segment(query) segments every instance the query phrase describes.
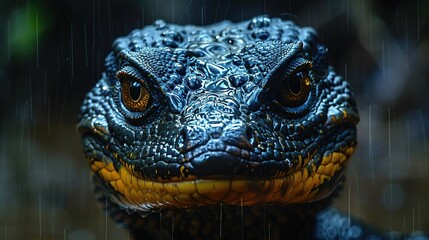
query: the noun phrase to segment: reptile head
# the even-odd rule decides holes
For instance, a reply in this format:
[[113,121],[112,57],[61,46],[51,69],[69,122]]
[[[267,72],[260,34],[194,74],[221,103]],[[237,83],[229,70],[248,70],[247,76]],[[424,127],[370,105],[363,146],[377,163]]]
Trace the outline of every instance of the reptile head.
[[327,49],[318,42],[315,31],[310,28],[300,28],[288,21],[259,17],[237,24],[225,22],[205,27],[169,25],[161,21],[116,40],[113,45],[113,51],[106,59],[106,69],[98,83],[87,95],[82,107],[78,128],[82,135],[84,151],[95,176],[113,201],[124,208],[145,211],[174,207],[190,208],[220,203],[235,205],[267,205],[312,202],[328,196],[340,181],[356,145],[356,126],[358,115],[352,93],[347,82],[336,74],[328,62]]

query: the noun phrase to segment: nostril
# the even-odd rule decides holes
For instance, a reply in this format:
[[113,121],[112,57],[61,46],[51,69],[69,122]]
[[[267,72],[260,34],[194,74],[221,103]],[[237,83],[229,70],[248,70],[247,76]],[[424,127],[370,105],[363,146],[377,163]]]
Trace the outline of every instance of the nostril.
[[249,126],[246,128],[246,132],[245,132],[247,140],[248,140],[251,145],[255,147],[256,144],[257,146],[257,138],[254,130]]
[[206,144],[209,139],[208,133],[207,132],[204,128],[196,126],[192,126],[188,125],[188,126],[183,127],[178,134],[176,138],[176,149],[183,153],[203,145]]

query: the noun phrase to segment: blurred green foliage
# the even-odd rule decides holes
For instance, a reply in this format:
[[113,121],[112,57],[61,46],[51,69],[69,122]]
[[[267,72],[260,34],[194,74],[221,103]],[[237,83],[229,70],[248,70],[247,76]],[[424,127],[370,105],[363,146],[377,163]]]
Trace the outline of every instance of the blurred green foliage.
[[4,18],[3,28],[7,31],[5,35],[7,39],[3,45],[1,50],[8,55],[8,59],[13,58],[17,58],[23,60],[30,58],[37,53],[39,46],[38,46],[40,38],[44,33],[51,23],[52,19],[50,19],[48,13],[42,4],[38,2],[30,4],[25,4],[18,7],[7,12],[6,21]]

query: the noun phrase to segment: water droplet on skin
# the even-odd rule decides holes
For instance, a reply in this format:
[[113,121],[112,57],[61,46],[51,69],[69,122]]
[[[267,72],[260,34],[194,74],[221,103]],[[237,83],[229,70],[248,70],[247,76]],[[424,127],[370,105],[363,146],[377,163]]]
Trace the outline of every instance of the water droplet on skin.
[[186,85],[191,89],[194,90],[199,89],[202,85],[200,78],[199,78],[196,76],[189,76],[184,80],[186,81]]
[[252,38],[256,39],[265,40],[269,38],[270,34],[268,31],[262,29],[258,29],[256,30],[251,34]]
[[227,80],[225,79],[220,79],[220,80],[208,83],[205,86],[206,89],[211,90],[225,90],[230,88]]
[[229,80],[232,86],[236,87],[240,87],[244,84],[249,81],[249,77],[250,78],[248,74],[235,74],[230,76],[229,75]]
[[174,71],[179,74],[183,76],[184,75],[186,74],[186,68],[183,64],[179,63],[175,63],[173,66]]
[[213,64],[209,63],[206,64],[206,69],[209,75],[222,75],[225,71],[226,73],[226,69],[218,65]]

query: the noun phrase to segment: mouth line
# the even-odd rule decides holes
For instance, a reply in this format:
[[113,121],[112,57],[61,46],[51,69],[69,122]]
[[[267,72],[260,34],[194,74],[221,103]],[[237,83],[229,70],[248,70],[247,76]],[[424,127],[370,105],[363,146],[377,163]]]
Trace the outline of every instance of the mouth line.
[[[111,186],[116,193],[117,199],[119,203],[125,206],[144,210],[148,210],[161,207],[164,208],[191,207],[205,206],[220,203],[224,203],[230,205],[241,205],[245,206],[268,205],[291,201],[294,195],[299,193],[297,189],[293,189],[291,180],[292,176],[274,178],[272,179],[205,179],[185,180],[177,182],[165,182],[165,183],[141,179],[135,179],[126,169],[119,170],[118,179],[110,182]],[[287,193],[293,194],[291,196],[284,198]],[[134,189],[133,192],[126,189]],[[303,185],[298,188],[303,188]]]
[[147,211],[152,209],[167,208],[190,208],[211,205],[221,203],[230,205],[253,206],[265,206],[277,204],[284,204],[306,202],[321,199],[330,194],[330,190],[317,191],[314,184],[317,185],[325,181],[322,179],[311,177],[312,173],[305,168],[300,171],[295,172],[282,177],[267,179],[198,179],[167,182],[160,182],[138,178],[122,166],[117,172],[113,166],[113,162],[107,163],[99,162],[91,166],[94,172],[105,182],[110,186],[111,191],[115,196],[116,201],[124,207],[130,207]]
[[[302,159],[291,160],[285,159],[276,159],[272,158],[261,161],[256,161],[250,160],[256,158],[255,153],[236,147],[227,145],[225,150],[214,149],[212,150],[200,147],[189,152],[192,156],[181,155],[185,158],[180,162],[171,162],[177,166],[173,167],[158,168],[154,167],[145,167],[138,170],[135,167],[139,161],[144,161],[149,155],[139,159],[121,159],[118,155],[113,153],[107,157],[111,158],[116,167],[120,166],[126,169],[130,173],[144,180],[163,183],[192,181],[197,179],[214,180],[240,180],[247,179],[256,181],[277,179],[286,177],[301,169],[305,166]],[[102,139],[98,136],[93,134],[85,133],[82,137],[91,143],[93,149],[103,149],[107,142]],[[224,159],[232,160],[229,165],[225,164]],[[145,172],[158,173],[151,176],[143,173]],[[207,165],[204,161],[208,159],[211,162]],[[86,154],[95,154],[91,151]],[[242,152],[246,153],[244,159]],[[100,156],[93,156],[94,159]],[[195,153],[197,149],[200,149]]]
[[[145,168],[135,169],[137,162],[127,161],[123,159],[112,157],[131,173],[136,175],[145,180],[164,183],[171,182],[179,182],[190,181],[198,179],[213,180],[235,180],[246,179],[258,181],[274,179],[284,177],[291,174],[295,171],[299,171],[303,167],[303,163],[298,163],[298,158],[292,165],[292,161],[286,159],[280,160],[269,159],[262,161],[251,161],[224,151],[214,150],[201,152],[189,158],[185,158],[182,162],[173,163],[169,166],[161,167],[157,167],[153,165]],[[142,158],[134,161],[144,161]],[[144,173],[152,174],[149,175]]]
[[[313,201],[326,197],[331,193],[331,188],[325,187],[337,174],[341,174],[342,165],[346,164],[347,156],[342,153],[333,153],[333,156],[327,156],[323,158],[321,167],[314,166],[310,168],[306,167],[305,163],[302,159],[287,170],[284,167],[282,175],[275,175],[259,174],[254,176],[266,176],[262,178],[252,177],[248,174],[242,175],[209,175],[205,176],[191,175],[184,177],[178,176],[158,181],[158,179],[144,178],[134,171],[134,166],[122,161],[118,158],[111,156],[92,156],[91,167],[94,173],[109,186],[110,191],[115,197],[117,202],[126,208],[130,207],[147,211],[152,209],[181,207],[188,208],[224,203],[230,205],[238,205],[249,206],[298,203]],[[253,163],[230,154],[224,151],[214,150],[194,155],[197,158],[209,154],[214,154],[235,157],[240,164],[244,161],[248,163]],[[180,165],[184,167],[193,162],[189,160]],[[257,166],[263,166],[267,161],[257,162]],[[214,162],[219,165],[219,159],[213,158]],[[268,163],[267,169],[273,168]],[[274,162],[279,166],[279,162]]]

